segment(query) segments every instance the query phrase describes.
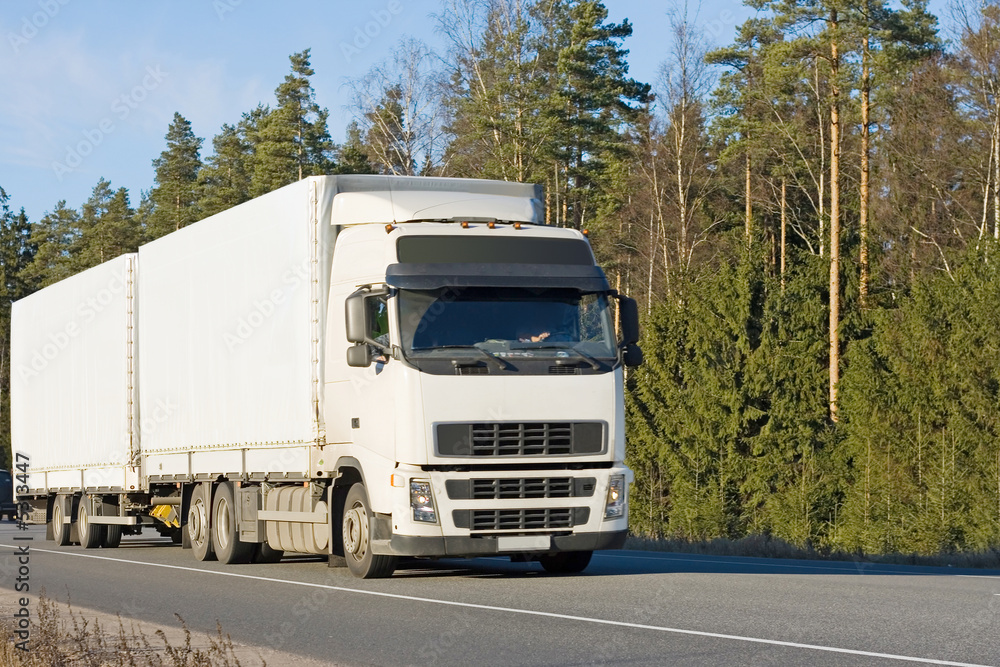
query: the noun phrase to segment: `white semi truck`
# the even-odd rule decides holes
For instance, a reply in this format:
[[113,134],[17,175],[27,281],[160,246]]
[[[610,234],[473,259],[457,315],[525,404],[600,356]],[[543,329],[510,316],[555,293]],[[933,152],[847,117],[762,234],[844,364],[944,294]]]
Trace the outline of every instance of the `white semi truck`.
[[197,559],[231,563],[275,561],[285,552],[324,554],[360,577],[389,576],[399,557],[463,557],[505,554],[516,560],[537,560],[550,572],[576,572],[586,567],[594,549],[621,548],[627,532],[627,493],[632,474],[625,466],[623,367],[641,363],[636,302],[613,291],[581,232],[541,225],[541,189],[533,185],[481,180],[356,175],[311,177],[198,222],[31,295],[13,305],[12,416],[14,460],[28,468],[18,479],[19,496],[58,544],[116,548],[122,536],[153,528],[192,549]]

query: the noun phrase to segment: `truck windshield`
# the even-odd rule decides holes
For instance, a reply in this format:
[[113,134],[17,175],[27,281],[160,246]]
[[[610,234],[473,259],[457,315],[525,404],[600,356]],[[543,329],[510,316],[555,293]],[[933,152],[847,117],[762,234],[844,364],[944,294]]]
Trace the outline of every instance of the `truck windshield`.
[[570,289],[544,289],[477,287],[459,288],[450,287],[434,290],[399,290],[400,331],[404,354],[460,353],[464,347],[472,354],[479,354],[473,347],[499,357],[583,356],[608,359],[616,357],[616,339],[606,297],[600,294],[584,293]]

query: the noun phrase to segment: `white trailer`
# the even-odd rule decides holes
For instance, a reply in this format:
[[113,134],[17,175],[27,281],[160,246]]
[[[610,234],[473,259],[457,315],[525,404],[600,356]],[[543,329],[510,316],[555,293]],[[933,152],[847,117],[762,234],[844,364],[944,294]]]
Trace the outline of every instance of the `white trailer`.
[[11,384],[12,433],[15,452],[28,457],[28,484],[33,492],[53,501],[47,506],[49,534],[62,544],[80,540],[77,530],[81,518],[86,544],[116,546],[121,536],[121,523],[103,531],[98,541],[96,534],[87,532],[89,503],[79,512],[81,493],[85,488],[95,502],[117,501],[119,494],[140,489],[138,386],[136,380],[136,254],[116,258],[42,290],[12,305]]
[[[550,571],[579,571],[595,549],[621,547],[627,530],[626,490],[632,474],[624,465],[623,365],[640,362],[635,302],[611,290],[582,233],[541,225],[540,187],[484,180],[367,176],[309,177],[154,241],[125,260],[134,276],[128,304],[128,341],[102,369],[128,368],[130,415],[129,446],[121,477],[92,481],[89,461],[77,460],[76,477],[53,484],[43,463],[74,445],[87,414],[55,410],[58,434],[38,425],[52,407],[33,385],[16,382],[14,448],[30,457],[28,500],[45,513],[55,539],[110,547],[113,531],[137,532],[148,523],[192,548],[197,558],[239,562],[278,559],[284,551],[326,554],[362,577],[388,576],[400,556],[436,557],[499,554],[540,561]],[[66,284],[83,291],[83,273],[15,304],[15,366],[63,322],[59,315],[29,326],[29,305],[52,313],[68,307],[53,295]],[[91,391],[89,375],[72,375],[64,389],[68,400]],[[618,302],[622,336],[616,337],[612,304]],[[108,392],[93,400],[122,403]]]

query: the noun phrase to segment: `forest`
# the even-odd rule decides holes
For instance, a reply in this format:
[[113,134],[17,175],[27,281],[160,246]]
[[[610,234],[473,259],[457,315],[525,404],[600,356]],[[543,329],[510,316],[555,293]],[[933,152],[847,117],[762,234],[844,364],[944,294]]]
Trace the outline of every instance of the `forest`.
[[658,80],[644,83],[629,77],[630,22],[613,23],[601,0],[441,0],[437,13],[442,48],[406,37],[384,60],[347,86],[352,120],[341,143],[329,134],[329,111],[316,103],[310,49],[293,54],[273,97],[218,129],[209,147],[179,110],[166,130],[164,150],[152,159],[156,179],[138,198],[102,178],[78,207],[59,200],[40,220],[33,220],[0,188],[0,442],[9,466],[10,303],[48,285],[234,205],[310,175],[347,173],[414,174],[504,179],[545,184],[545,223],[585,229],[612,285],[641,303],[645,364],[627,373],[628,464],[636,473],[630,504],[633,533],[694,540],[767,534],[803,547],[874,554],[978,551],[1000,548],[1000,3],[963,0],[952,7],[947,37],[923,0],[745,0],[757,13],[712,49],[703,29],[679,5],[665,14],[666,35]]

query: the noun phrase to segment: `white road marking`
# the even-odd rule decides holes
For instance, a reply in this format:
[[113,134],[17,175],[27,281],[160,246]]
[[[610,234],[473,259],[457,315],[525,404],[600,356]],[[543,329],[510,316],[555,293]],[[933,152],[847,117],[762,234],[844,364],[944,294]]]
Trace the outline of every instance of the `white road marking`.
[[[551,618],[627,628],[729,640],[818,651],[954,667],[992,667],[985,665],[932,659],[776,640],[666,627],[540,611],[495,606],[412,596],[276,578],[158,563],[153,563],[64,551],[34,548],[30,551],[123,563],[193,572],[329,590],[402,600],[507,613]],[[9,548],[18,548],[13,545],[0,545]]]

